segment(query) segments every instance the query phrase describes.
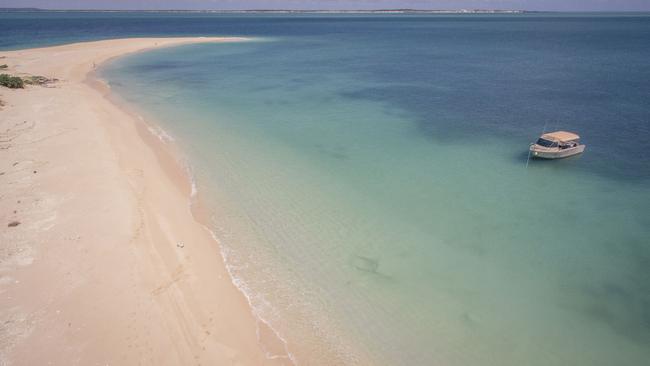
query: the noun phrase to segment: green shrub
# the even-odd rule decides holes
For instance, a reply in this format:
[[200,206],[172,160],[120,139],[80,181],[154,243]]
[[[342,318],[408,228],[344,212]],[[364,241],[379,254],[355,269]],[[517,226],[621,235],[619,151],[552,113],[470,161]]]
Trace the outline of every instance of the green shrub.
[[18,77],[11,76],[7,74],[0,74],[0,86],[4,86],[10,88],[16,89],[17,88],[24,88],[24,83],[22,79]]
[[0,69],[7,69],[8,67],[8,65],[6,64],[2,64],[1,66],[0,64]]

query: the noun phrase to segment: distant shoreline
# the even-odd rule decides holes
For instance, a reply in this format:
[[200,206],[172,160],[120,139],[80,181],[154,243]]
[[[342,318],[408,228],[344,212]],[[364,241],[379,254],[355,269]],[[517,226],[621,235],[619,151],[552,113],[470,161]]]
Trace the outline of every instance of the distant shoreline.
[[543,14],[650,14],[650,11],[642,10],[606,10],[592,11],[527,10],[515,9],[511,10],[503,9],[452,9],[448,10],[440,9],[370,9],[332,10],[318,9],[310,10],[288,9],[241,9],[237,10],[219,9],[194,10],[190,9],[55,9],[33,8],[0,8],[0,13],[19,13],[42,12],[75,13],[167,13],[172,14],[176,13],[187,14],[326,14],[340,14],[344,15],[348,14],[353,15],[357,14],[384,15],[400,14],[413,15],[465,15],[480,14],[487,15],[491,14],[500,15]]
[[152,10],[123,10],[117,9],[113,10],[107,9],[53,9],[31,8],[0,8],[0,12],[106,12],[110,13],[117,12],[125,12],[129,13],[136,12],[163,13],[223,13],[228,14],[257,13],[280,14],[512,14],[535,13],[545,13],[545,11],[508,10],[496,9],[461,9],[447,10],[439,9],[435,10],[413,9],[374,9],[336,10],[306,10],[284,9],[259,9],[237,10],[196,10],[174,9]]

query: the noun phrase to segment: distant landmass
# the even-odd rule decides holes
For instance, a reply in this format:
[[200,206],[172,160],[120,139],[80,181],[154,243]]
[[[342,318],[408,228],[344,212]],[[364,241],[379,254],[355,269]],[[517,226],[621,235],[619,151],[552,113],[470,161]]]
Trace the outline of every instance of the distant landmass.
[[237,10],[187,10],[179,9],[157,10],[113,10],[91,9],[84,10],[76,9],[65,10],[60,9],[22,8],[0,8],[0,12],[37,12],[41,11],[54,12],[154,12],[158,13],[162,12],[195,13],[262,13],[285,14],[301,13],[314,14],[516,14],[530,12],[522,10],[479,9],[434,10],[410,9],[384,9],[366,10],[362,9],[354,10],[303,10],[281,9],[259,9]]
[[0,13],[1,11],[8,12],[14,11],[18,12],[23,11],[27,12],[34,11],[44,11],[44,9],[32,8],[0,8]]

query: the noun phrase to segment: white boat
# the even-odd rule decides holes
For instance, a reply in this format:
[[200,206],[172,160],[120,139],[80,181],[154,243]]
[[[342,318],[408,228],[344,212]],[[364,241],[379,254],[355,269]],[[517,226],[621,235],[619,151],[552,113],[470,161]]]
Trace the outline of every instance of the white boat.
[[530,153],[533,158],[553,159],[564,158],[582,153],[585,149],[585,145],[579,142],[580,138],[578,135],[570,132],[562,131],[555,131],[557,132],[546,133],[541,136],[535,143],[530,145]]

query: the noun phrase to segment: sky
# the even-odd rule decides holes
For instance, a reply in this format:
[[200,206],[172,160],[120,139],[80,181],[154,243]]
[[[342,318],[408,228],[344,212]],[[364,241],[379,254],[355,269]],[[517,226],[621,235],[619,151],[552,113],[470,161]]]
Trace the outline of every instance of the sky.
[[531,10],[576,11],[650,11],[650,0],[0,0],[0,7],[33,7],[49,9],[104,9],[145,10],[178,9],[190,10],[211,9],[227,10],[254,9],[300,9],[304,10],[323,9],[388,9],[401,8],[424,9],[502,9]]

